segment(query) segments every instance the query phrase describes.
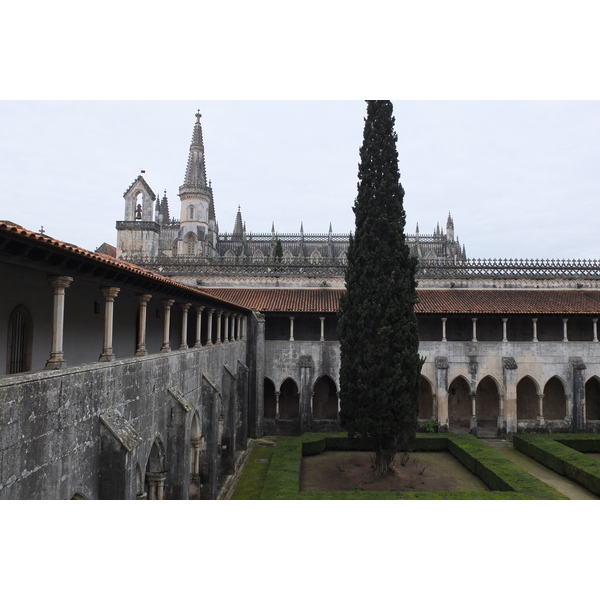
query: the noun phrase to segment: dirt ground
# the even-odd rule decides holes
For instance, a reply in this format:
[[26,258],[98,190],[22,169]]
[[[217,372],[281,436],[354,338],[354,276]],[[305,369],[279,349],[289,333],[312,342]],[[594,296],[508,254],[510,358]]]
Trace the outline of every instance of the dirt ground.
[[404,467],[400,465],[400,455],[396,456],[394,472],[378,479],[374,477],[371,465],[371,457],[369,452],[330,451],[314,456],[302,458],[300,487],[301,491],[344,491],[357,489],[379,491],[413,492],[418,491],[446,492],[459,491],[488,491],[488,487],[447,452],[418,452],[410,453],[410,458]]

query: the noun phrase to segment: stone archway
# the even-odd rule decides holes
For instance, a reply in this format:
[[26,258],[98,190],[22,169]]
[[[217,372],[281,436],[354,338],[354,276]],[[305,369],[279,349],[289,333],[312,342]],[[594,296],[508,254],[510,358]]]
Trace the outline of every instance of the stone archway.
[[421,375],[420,380],[419,403],[418,414],[418,418],[425,420],[435,419],[434,408],[434,401],[431,383],[430,383],[428,379]]
[[517,420],[534,421],[538,418],[539,410],[538,387],[535,381],[529,375],[521,379],[517,385]]
[[189,474],[190,478],[189,483],[189,499],[200,499],[201,473],[202,436],[201,433],[200,420],[197,413],[194,413],[190,430],[190,455]]
[[566,399],[564,387],[562,383],[558,377],[554,376],[545,384],[543,392],[543,416],[544,420],[564,420],[566,417]]
[[472,413],[472,404],[470,392],[470,385],[463,376],[455,377],[449,387],[448,406],[449,430],[455,429],[470,429],[470,424]]
[[148,500],[164,500],[164,486],[166,478],[165,459],[165,454],[164,447],[161,441],[157,438],[153,443],[146,466],[145,483],[145,488]]
[[299,396],[298,387],[296,383],[293,379],[289,378],[283,382],[280,389],[279,408],[280,419],[294,419],[299,417]]
[[314,386],[313,397],[313,417],[316,419],[337,419],[338,415],[338,402],[336,386],[332,379],[328,376],[321,376],[316,382]]
[[497,430],[499,417],[501,416],[500,397],[498,386],[495,380],[490,376],[485,376],[478,384],[476,392],[476,414],[478,431],[482,428],[490,430]]
[[585,385],[585,417],[586,421],[596,420],[600,420],[600,380],[594,376],[587,381]]

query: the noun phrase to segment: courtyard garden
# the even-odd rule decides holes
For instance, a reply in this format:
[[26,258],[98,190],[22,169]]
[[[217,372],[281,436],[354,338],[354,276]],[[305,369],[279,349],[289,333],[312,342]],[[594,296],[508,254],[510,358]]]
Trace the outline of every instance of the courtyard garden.
[[[470,435],[448,434],[418,434],[412,452],[396,456],[394,470],[390,473],[376,479],[371,467],[372,455],[365,440],[349,440],[346,434],[310,434],[299,437],[280,437],[257,441],[232,495],[232,499],[447,499],[568,499],[565,495],[532,475],[482,441]],[[600,496],[600,436],[583,434],[543,435],[515,435],[513,442],[515,448],[564,476],[575,481]]]

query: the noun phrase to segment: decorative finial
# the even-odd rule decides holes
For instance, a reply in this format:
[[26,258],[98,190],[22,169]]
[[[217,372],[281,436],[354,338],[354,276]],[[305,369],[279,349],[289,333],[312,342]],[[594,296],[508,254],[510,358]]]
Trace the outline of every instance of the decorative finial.
[[45,232],[43,225],[42,225],[39,231],[39,233],[43,235]]
[[196,123],[200,123],[200,119],[202,116],[199,110],[199,108],[195,115],[196,119]]

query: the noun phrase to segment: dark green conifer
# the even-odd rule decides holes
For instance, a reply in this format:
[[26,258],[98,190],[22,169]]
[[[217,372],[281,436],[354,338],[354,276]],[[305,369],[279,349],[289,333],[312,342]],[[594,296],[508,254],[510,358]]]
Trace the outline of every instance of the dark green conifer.
[[277,262],[281,263],[282,261],[283,256],[283,252],[281,240],[277,238],[275,247],[274,258],[275,262]]
[[392,104],[388,101],[368,101],[358,175],[358,192],[354,206],[356,229],[347,253],[346,290],[340,301],[340,311],[337,331],[341,347],[341,366],[340,373],[341,423],[351,437],[364,437],[372,440],[375,454],[375,472],[378,477],[392,469],[395,453],[409,451],[417,429],[418,399],[422,360],[418,353],[418,326],[414,311],[417,300],[415,275],[417,259],[411,256],[404,236],[405,216],[403,205],[404,192],[400,180]]

